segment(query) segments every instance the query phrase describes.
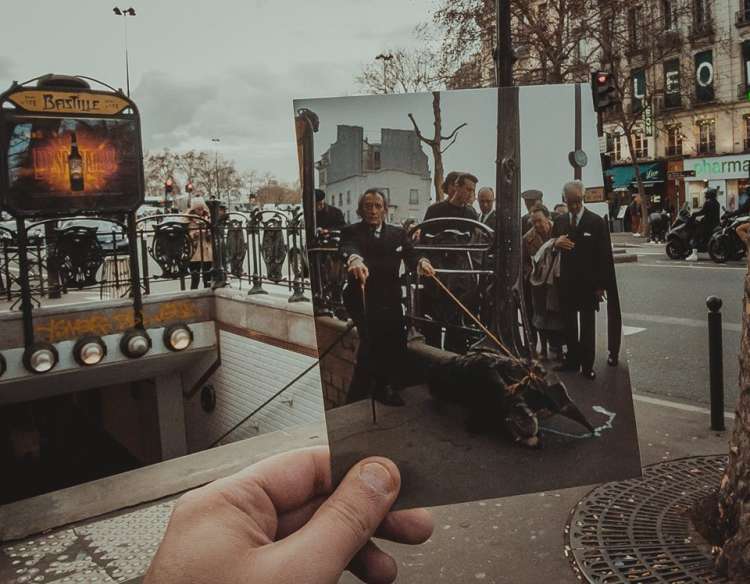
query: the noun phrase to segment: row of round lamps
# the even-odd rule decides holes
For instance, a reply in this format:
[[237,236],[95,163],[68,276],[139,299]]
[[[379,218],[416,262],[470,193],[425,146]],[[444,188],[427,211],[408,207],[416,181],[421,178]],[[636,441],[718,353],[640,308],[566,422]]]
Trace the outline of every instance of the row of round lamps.
[[[26,349],[23,355],[22,361],[25,368],[32,373],[41,374],[52,370],[59,361],[59,353],[54,345],[46,342],[39,342]],[[107,347],[100,336],[91,335],[80,338],[75,344],[73,350],[73,357],[80,366],[85,367],[95,366],[103,361],[107,354]],[[125,332],[119,342],[121,352],[129,358],[139,358],[145,355],[152,347],[152,339],[145,330],[134,328]],[[180,352],[190,347],[194,339],[193,332],[187,324],[177,323],[166,327],[163,333],[163,341],[166,348],[174,352]],[[0,377],[4,374],[7,368],[7,363],[4,357],[0,353]]]

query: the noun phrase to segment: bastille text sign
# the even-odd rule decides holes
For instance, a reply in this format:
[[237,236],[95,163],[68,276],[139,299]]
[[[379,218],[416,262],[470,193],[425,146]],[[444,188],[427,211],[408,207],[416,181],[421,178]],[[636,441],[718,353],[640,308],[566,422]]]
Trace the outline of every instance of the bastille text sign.
[[8,96],[9,101],[27,112],[55,114],[115,115],[121,113],[130,106],[128,101],[116,95],[88,92],[77,92],[49,91],[34,89],[30,89],[15,92]]
[[16,216],[27,217],[44,217],[67,216],[82,213],[121,213],[135,210],[144,200],[144,185],[140,122],[136,105],[120,93],[85,89],[33,88],[15,86],[0,96],[0,204]]

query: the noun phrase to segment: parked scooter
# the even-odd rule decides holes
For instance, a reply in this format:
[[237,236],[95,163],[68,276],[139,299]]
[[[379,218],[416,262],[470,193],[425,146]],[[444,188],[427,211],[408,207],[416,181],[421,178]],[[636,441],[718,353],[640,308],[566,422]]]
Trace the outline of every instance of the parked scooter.
[[[700,227],[699,220],[691,214],[689,206],[685,205],[680,210],[677,217],[668,232],[666,238],[666,253],[669,258],[673,260],[681,260],[686,258],[690,255],[692,248],[691,244]],[[698,253],[707,251],[708,243],[707,238],[701,238],[696,244]]]
[[717,231],[715,231],[708,243],[708,252],[712,260],[717,263],[724,263],[730,260],[740,260],[746,255],[746,245],[741,241],[736,232],[737,227],[750,222],[750,216],[728,217],[726,213],[722,217],[720,225]]

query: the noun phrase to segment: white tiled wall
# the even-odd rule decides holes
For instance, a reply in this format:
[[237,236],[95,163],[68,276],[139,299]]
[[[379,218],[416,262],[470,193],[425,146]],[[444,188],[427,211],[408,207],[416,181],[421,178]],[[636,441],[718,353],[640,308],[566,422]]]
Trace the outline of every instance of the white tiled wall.
[[[224,331],[220,331],[221,366],[208,382],[216,389],[216,409],[210,413],[205,413],[200,406],[200,391],[185,405],[188,448],[191,453],[204,449],[236,423],[255,409],[313,363],[314,358]],[[324,417],[320,372],[316,366],[257,414],[228,437],[225,441],[233,441],[302,424],[321,421]]]

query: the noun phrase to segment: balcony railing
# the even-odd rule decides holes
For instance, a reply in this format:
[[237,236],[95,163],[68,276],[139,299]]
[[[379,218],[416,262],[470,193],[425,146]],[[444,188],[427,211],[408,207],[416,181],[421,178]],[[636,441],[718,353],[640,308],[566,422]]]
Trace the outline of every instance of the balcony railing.
[[748,86],[744,83],[742,83],[737,86],[737,99],[740,101],[748,101],[748,90],[749,92]]
[[737,27],[744,27],[750,25],[750,9],[743,9],[736,12],[735,23]]

